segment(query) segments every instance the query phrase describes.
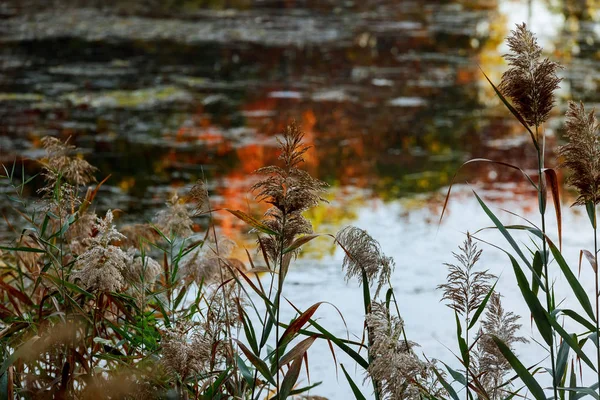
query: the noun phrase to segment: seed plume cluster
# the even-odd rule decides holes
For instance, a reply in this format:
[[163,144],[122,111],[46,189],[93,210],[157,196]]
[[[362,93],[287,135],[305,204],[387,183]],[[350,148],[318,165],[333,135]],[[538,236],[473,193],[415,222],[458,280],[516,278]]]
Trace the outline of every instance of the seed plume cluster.
[[554,105],[554,92],[559,86],[561,80],[557,75],[560,65],[546,58],[542,59],[542,48],[538,45],[537,40],[533,33],[527,29],[526,23],[518,25],[507,39],[510,52],[504,56],[510,67],[503,75],[499,88],[503,94],[511,99],[515,107],[529,125],[537,127],[547,120],[550,112]]
[[108,291],[118,292],[122,290],[126,284],[125,274],[132,262],[131,255],[111,243],[122,239],[123,235],[117,231],[113,221],[113,214],[111,210],[108,210],[104,218],[96,218],[94,225],[94,229],[98,233],[93,237],[88,239],[89,244],[87,250],[77,258],[75,265],[75,270],[71,276],[74,281],[79,280],[84,287],[89,290]]
[[480,375],[479,379],[485,388],[491,400],[499,400],[504,398],[509,394],[510,389],[509,385],[504,385],[506,375],[511,371],[511,367],[509,363],[500,351],[491,337],[496,336],[506,344],[513,352],[515,343],[528,343],[527,339],[518,335],[518,332],[522,325],[517,322],[521,317],[511,312],[506,312],[502,307],[500,294],[493,293],[487,306],[486,315],[485,319],[482,323],[478,344],[478,350],[476,358]]
[[44,169],[44,175],[49,185],[53,186],[60,177],[65,180],[68,184],[78,187],[94,181],[94,173],[98,170],[85,160],[76,156],[76,147],[63,142],[54,137],[47,136],[41,140],[47,155],[47,160],[43,167]]
[[580,194],[573,205],[584,205],[590,203],[597,205],[600,201],[600,139],[598,135],[599,124],[594,111],[586,112],[583,103],[569,102],[565,126],[568,143],[559,149],[559,153],[564,159],[562,166],[567,168],[572,172],[567,179],[567,183],[576,188]]
[[155,218],[155,224],[160,230],[164,234],[168,236],[173,235],[183,238],[190,237],[193,233],[193,222],[186,206],[180,199],[177,194],[173,194],[173,196],[166,202],[167,208],[160,211]]
[[491,289],[490,281],[496,277],[485,270],[475,270],[475,266],[479,260],[482,252],[473,241],[471,235],[467,233],[467,239],[464,241],[463,246],[459,246],[460,253],[452,253],[459,264],[445,264],[448,268],[448,275],[445,283],[438,286],[443,292],[442,300],[448,301],[447,305],[459,314],[469,320],[473,312],[477,309]]
[[162,362],[169,370],[177,374],[183,380],[193,373],[200,373],[208,370],[212,352],[212,341],[190,323],[186,321],[178,321],[175,325],[168,329],[163,336],[162,351]]
[[428,365],[419,359],[412,349],[418,344],[401,340],[401,336],[404,324],[400,317],[391,315],[385,303],[372,302],[370,312],[366,317],[366,323],[373,340],[369,347],[369,354],[372,360],[369,365],[368,374],[380,384],[379,390],[381,398],[390,400],[401,399],[421,399],[419,387],[416,383],[423,381],[427,378]]
[[343,248],[345,252],[342,268],[346,270],[346,280],[357,278],[362,284],[363,276],[363,271],[370,284],[377,280],[376,298],[383,284],[388,283],[395,264],[391,257],[387,257],[382,251],[380,244],[364,230],[353,226],[348,226],[339,231],[336,236],[336,240]]
[[295,122],[287,127],[282,139],[277,139],[281,152],[279,159],[283,161],[283,167],[275,166],[269,166],[258,169],[255,173],[266,177],[253,185],[252,190],[257,193],[256,198],[271,205],[265,214],[262,222],[272,230],[277,232],[278,236],[267,236],[261,240],[270,259],[275,263],[279,259],[282,250],[290,246],[298,235],[313,233],[312,224],[301,213],[315,206],[322,201],[326,201],[320,196],[327,186],[324,182],[314,178],[307,172],[297,167],[304,161],[303,156],[310,147],[303,144],[303,133]]

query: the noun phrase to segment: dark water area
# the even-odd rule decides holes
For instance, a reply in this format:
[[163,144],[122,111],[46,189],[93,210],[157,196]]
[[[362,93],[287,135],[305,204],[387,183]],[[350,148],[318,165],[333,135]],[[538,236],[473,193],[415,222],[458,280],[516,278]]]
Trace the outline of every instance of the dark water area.
[[[255,1],[123,2],[8,1],[0,9],[0,163],[25,162],[29,174],[39,170],[40,139],[47,135],[59,136],[82,148],[86,158],[99,168],[98,181],[110,174],[98,206],[120,208],[133,217],[152,213],[178,188],[182,190],[201,177],[206,177],[218,202],[233,206],[245,204],[252,170],[275,160],[275,137],[293,119],[301,125],[314,149],[306,162],[312,172],[335,188],[358,187],[384,200],[431,192],[447,185],[462,162],[471,157],[499,158],[506,161],[527,159],[530,152],[526,138],[495,98],[483,77],[479,66],[498,82],[503,66],[501,45],[516,14],[546,29],[538,35],[552,57],[566,64],[561,103],[572,96],[592,103],[598,101],[598,32],[593,6],[581,1],[565,1],[553,7],[544,2],[510,1],[368,1],[361,2]],[[490,167],[469,170],[468,180],[490,181]],[[547,124],[550,151],[560,128],[560,117]],[[494,170],[493,181],[512,182],[519,174]],[[558,18],[563,24],[548,28]]]

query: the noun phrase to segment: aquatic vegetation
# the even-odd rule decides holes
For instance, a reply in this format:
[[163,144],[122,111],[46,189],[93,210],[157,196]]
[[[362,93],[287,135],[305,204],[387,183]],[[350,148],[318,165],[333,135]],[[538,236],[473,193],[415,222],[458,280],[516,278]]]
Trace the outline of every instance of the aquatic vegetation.
[[[0,393],[6,398],[148,398],[257,399],[316,398],[306,394],[321,383],[299,382],[303,368],[310,372],[307,352],[317,340],[327,342],[337,368],[336,352],[343,352],[363,373],[375,399],[460,399],[500,399],[532,396],[537,400],[549,398],[538,374],[550,374],[554,399],[595,395],[600,383],[600,349],[597,345],[599,319],[596,212],[598,185],[597,122],[593,114],[572,103],[567,114],[567,144],[560,150],[572,175],[568,181],[580,191],[576,204],[586,206],[594,234],[594,253],[582,250],[596,274],[596,291],[591,301],[561,253],[560,202],[556,170],[544,167],[543,126],[554,104],[558,65],[541,57],[541,49],[525,25],[519,25],[508,40],[511,53],[506,58],[510,66],[496,92],[531,137],[538,156],[537,181],[519,167],[502,162],[496,163],[521,171],[538,194],[541,226],[505,226],[476,193],[477,201],[511,248],[505,251],[538,334],[550,357],[539,360],[543,367],[526,367],[516,354],[516,344],[528,342],[520,333],[519,316],[504,309],[494,284],[495,274],[479,265],[485,265],[476,234],[469,234],[448,268],[447,280],[439,285],[443,302],[455,313],[459,368],[427,356],[407,332],[390,278],[396,264],[368,232],[352,225],[336,233],[314,232],[308,211],[325,206],[326,184],[300,168],[309,149],[300,126],[292,122],[278,139],[281,165],[269,165],[256,170],[257,181],[248,190],[269,207],[261,217],[237,209],[213,208],[206,182],[198,180],[187,194],[174,194],[152,220],[119,227],[118,215],[109,209],[102,218],[96,215],[96,197],[103,182],[95,184],[96,169],[81,157],[73,146],[51,137],[42,140],[48,157],[42,161],[43,206],[27,202],[22,189],[34,178],[17,181],[14,168],[5,167],[2,179],[13,202],[15,216],[22,219],[22,229],[13,229],[13,241],[0,245],[0,339],[3,362],[0,368]],[[334,335],[328,328],[332,321],[317,321],[315,314],[328,303],[317,302],[303,310],[285,299],[286,278],[305,244],[321,239],[332,239],[345,255],[341,266],[348,280],[356,279],[361,287],[364,309],[363,340]],[[214,213],[229,213],[247,224],[256,246],[239,259],[234,251],[236,244],[217,230]],[[564,276],[581,310],[559,309],[548,267],[553,262],[555,273]],[[551,240],[544,224],[548,187],[557,209],[559,247]],[[584,367],[598,373],[598,382],[586,388],[576,373]],[[348,372],[347,365],[340,366],[356,399],[366,398]],[[512,236],[515,230],[531,235],[531,246],[526,248]],[[579,329],[568,332],[558,318],[570,318]],[[288,304],[294,310],[294,317],[283,321],[281,309]],[[587,351],[596,344],[597,363],[592,362]]]

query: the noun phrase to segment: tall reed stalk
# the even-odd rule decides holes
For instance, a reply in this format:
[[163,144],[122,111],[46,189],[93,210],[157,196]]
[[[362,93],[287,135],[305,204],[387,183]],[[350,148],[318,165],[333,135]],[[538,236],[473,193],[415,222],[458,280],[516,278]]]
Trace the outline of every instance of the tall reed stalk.
[[[539,129],[547,119],[554,105],[554,92],[558,87],[561,79],[555,74],[560,67],[557,63],[542,58],[542,49],[537,43],[536,37],[527,28],[524,22],[516,28],[506,40],[511,52],[504,56],[510,67],[503,75],[499,86],[500,92],[511,100],[522,122],[531,134],[534,146],[537,152],[538,181],[537,190],[539,209],[541,219],[543,272],[546,296],[546,311],[551,315],[554,309],[552,302],[548,265],[548,252],[546,242],[546,191],[544,161],[545,141],[545,134]],[[558,399],[558,378],[556,374],[555,345],[554,332],[549,339],[549,343],[554,397]],[[530,127],[535,129],[535,135],[531,132]]]

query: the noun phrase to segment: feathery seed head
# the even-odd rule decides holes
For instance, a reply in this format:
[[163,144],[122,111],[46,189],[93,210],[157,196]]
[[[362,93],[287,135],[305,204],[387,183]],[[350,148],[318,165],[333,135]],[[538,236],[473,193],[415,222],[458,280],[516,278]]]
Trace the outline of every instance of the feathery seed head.
[[598,135],[599,124],[594,111],[586,112],[583,103],[578,104],[573,102],[569,102],[565,125],[568,143],[559,148],[559,153],[564,159],[562,166],[571,170],[571,174],[567,179],[567,183],[577,189],[580,194],[573,205],[583,205],[590,203],[597,205],[600,201],[600,139]]
[[[287,129],[282,139],[277,139],[282,153],[279,158],[284,161],[284,167],[269,166],[258,169],[254,173],[266,176],[255,184],[251,189],[257,193],[256,198],[260,201],[264,201],[272,206],[265,214],[262,222],[280,235],[280,238],[269,236],[262,239],[263,244],[269,257],[273,262],[277,262],[282,250],[289,247],[297,235],[313,233],[311,224],[301,213],[315,206],[322,201],[326,201],[321,196],[328,184],[314,178],[307,172],[298,168],[299,164],[304,161],[303,154],[310,148],[302,144],[303,134],[297,124],[293,123]],[[283,249],[281,245],[281,238],[283,238]]]
[[44,167],[44,173],[49,187],[53,187],[59,176],[61,176],[70,184],[77,187],[87,184],[95,180],[93,175],[97,169],[81,158],[73,155],[76,151],[76,147],[63,142],[56,138],[49,136],[42,138],[42,143],[47,154],[47,161]]
[[414,383],[423,381],[427,376],[427,364],[420,360],[412,349],[418,344],[411,342],[407,342],[399,339],[403,329],[403,322],[399,317],[391,315],[385,303],[371,302],[371,312],[366,317],[366,322],[372,338],[372,342],[369,347],[369,354],[372,360],[367,371],[370,376],[380,383],[379,389],[381,398],[390,400],[401,399],[421,399],[419,387]]
[[171,371],[178,374],[183,381],[186,378],[192,373],[199,373],[208,370],[212,352],[212,341],[190,323],[186,321],[179,321],[166,331],[163,336],[162,347],[163,364]]
[[547,120],[550,112],[554,105],[554,92],[559,86],[561,80],[556,73],[562,66],[547,59],[541,59],[542,50],[532,32],[528,30],[525,23],[516,26],[516,28],[507,39],[510,53],[504,56],[510,67],[503,75],[499,88],[504,95],[511,99],[515,107],[529,125],[537,127]]
[[481,256],[482,252],[473,241],[471,235],[467,232],[467,238],[464,242],[461,248],[459,245],[460,253],[453,253],[454,257],[458,261],[458,265],[454,264],[445,264],[448,268],[447,283],[439,285],[438,288],[443,290],[442,300],[448,301],[447,306],[468,319],[470,318],[473,312],[477,309],[491,289],[490,280],[497,278],[492,274],[488,273],[487,270],[479,271],[474,269]]
[[85,288],[89,290],[110,291],[116,292],[123,290],[126,284],[124,275],[132,261],[132,256],[118,247],[111,244],[111,242],[123,238],[123,235],[118,232],[113,224],[113,215],[111,210],[108,210],[104,218],[97,218],[93,228],[97,231],[96,236],[89,238],[87,250],[76,259],[75,266],[75,270],[71,276],[71,280],[80,280]]
[[511,366],[500,351],[491,336],[496,336],[500,339],[512,350],[514,350],[514,345],[519,342],[524,343],[529,342],[524,338],[518,335],[518,331],[521,326],[518,321],[521,317],[511,312],[505,312],[501,303],[501,297],[498,293],[494,293],[490,299],[487,308],[485,320],[482,323],[481,336],[478,342],[477,364],[481,382],[486,389],[486,392],[491,395],[491,400],[496,400],[504,398],[509,392],[509,388],[503,384],[505,375],[511,371]]
[[339,231],[336,237],[336,241],[343,247],[345,254],[342,268],[346,270],[346,281],[354,277],[362,284],[363,275],[362,271],[364,270],[369,283],[373,284],[376,278],[377,280],[376,298],[382,286],[389,281],[390,277],[395,265],[394,260],[390,257],[386,257],[383,253],[379,243],[369,235],[366,231],[356,227],[348,226]]
[[158,212],[155,218],[155,223],[162,233],[167,236],[171,235],[175,235],[181,238],[187,238],[193,234],[192,225],[193,227],[193,222],[190,217],[188,210],[185,204],[181,203],[177,194],[174,194],[169,201],[166,202],[167,208]]

